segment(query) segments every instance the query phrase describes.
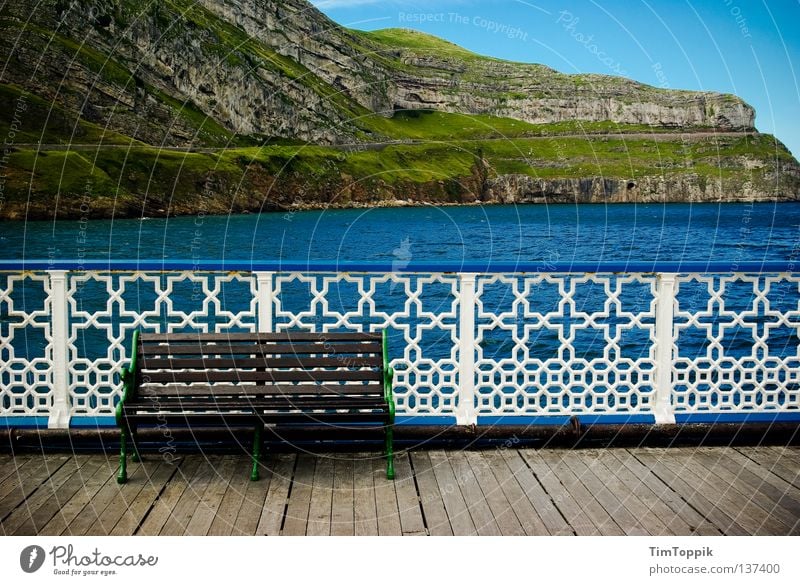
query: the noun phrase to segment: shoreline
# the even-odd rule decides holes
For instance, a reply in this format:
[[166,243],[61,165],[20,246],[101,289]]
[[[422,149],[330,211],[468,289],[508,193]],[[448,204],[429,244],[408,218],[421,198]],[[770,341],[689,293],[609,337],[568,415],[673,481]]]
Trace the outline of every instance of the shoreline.
[[370,203],[344,205],[328,204],[307,204],[291,207],[278,207],[256,210],[238,210],[227,213],[217,213],[201,210],[195,212],[148,215],[129,215],[113,214],[109,216],[96,216],[86,217],[79,214],[62,216],[58,218],[36,216],[20,218],[0,217],[0,223],[42,222],[86,220],[106,221],[123,220],[136,220],[140,221],[189,218],[194,217],[224,217],[268,214],[292,216],[297,213],[320,211],[337,211],[383,209],[395,209],[493,207],[507,206],[512,207],[543,206],[569,207],[574,206],[588,207],[637,205],[644,206],[677,206],[682,205],[701,206],[750,205],[768,204],[781,205],[800,204],[800,199],[790,200],[778,198],[774,199],[702,201],[654,201],[602,202],[572,202],[558,201],[534,202],[473,201],[463,203],[445,202],[417,202],[406,200],[383,201]]

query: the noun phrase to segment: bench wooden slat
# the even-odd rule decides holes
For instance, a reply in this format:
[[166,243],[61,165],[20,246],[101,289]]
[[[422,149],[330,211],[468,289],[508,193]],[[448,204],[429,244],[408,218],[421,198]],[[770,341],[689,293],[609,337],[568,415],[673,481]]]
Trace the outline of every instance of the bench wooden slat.
[[383,385],[376,383],[370,384],[295,384],[243,385],[203,385],[191,386],[180,384],[158,385],[144,385],[139,388],[139,400],[146,399],[151,396],[188,396],[207,395],[216,396],[239,395],[243,396],[254,395],[337,395],[368,394],[383,395]]
[[324,343],[314,344],[270,343],[238,344],[223,343],[213,344],[203,342],[192,344],[180,344],[172,345],[150,344],[142,345],[139,350],[143,356],[166,355],[287,355],[305,354],[338,355],[351,353],[358,354],[381,354],[382,349],[380,343],[371,341],[364,343],[344,343],[331,346]]
[[209,371],[185,371],[153,372],[143,373],[141,377],[142,383],[191,382],[258,382],[321,381],[376,381],[381,379],[381,372],[376,370],[283,370],[279,371],[271,370],[261,371],[223,370],[213,370]]
[[290,332],[279,333],[248,333],[244,332],[230,333],[168,333],[164,334],[144,333],[140,334],[140,343],[157,343],[179,341],[251,341],[313,341],[326,342],[359,341],[366,340],[381,341],[381,333],[361,332]]
[[162,424],[166,421],[177,421],[185,425],[193,426],[206,425],[223,425],[228,426],[232,424],[251,426],[260,420],[266,423],[294,423],[335,424],[344,428],[348,427],[347,422],[358,423],[375,423],[383,425],[387,423],[386,414],[382,412],[312,413],[266,413],[262,414],[225,412],[226,413],[129,413],[125,417],[139,424]]
[[290,357],[260,357],[256,358],[242,357],[220,358],[177,358],[144,356],[140,363],[141,370],[156,370],[190,368],[201,368],[205,369],[222,368],[250,368],[254,367],[267,368],[277,368],[298,367],[308,369],[326,367],[353,368],[358,367],[380,367],[382,363],[382,356],[370,356],[310,357],[306,356]]
[[124,409],[138,411],[178,411],[182,409],[228,409],[232,410],[260,408],[269,409],[317,408],[324,409],[380,409],[385,407],[385,402],[382,397],[371,396],[363,397],[357,397],[347,396],[334,398],[304,397],[278,397],[272,400],[262,397],[250,400],[234,399],[199,399],[194,397],[180,400],[168,399],[149,403],[147,402],[133,403]]

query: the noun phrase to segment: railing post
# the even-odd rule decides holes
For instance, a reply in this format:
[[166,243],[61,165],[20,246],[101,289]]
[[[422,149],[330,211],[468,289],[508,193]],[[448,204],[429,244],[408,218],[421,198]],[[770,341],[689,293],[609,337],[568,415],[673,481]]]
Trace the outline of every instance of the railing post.
[[50,285],[51,330],[52,340],[53,401],[48,419],[48,428],[64,429],[69,428],[70,418],[68,374],[68,315],[67,292],[67,272],[62,270],[48,270]]
[[475,304],[476,300],[475,291],[476,273],[459,273],[459,392],[458,406],[456,412],[456,424],[461,425],[472,425],[477,423],[477,417],[474,403],[475,399]]
[[274,297],[273,280],[274,272],[256,272],[257,286],[257,310],[258,320],[257,325],[259,333],[269,333],[273,332],[273,307]]
[[675,274],[669,273],[664,273],[657,276],[656,320],[655,325],[656,334],[655,363],[655,393],[654,414],[656,424],[675,424],[675,415],[671,401],[672,393],[673,337],[673,328],[675,292]]

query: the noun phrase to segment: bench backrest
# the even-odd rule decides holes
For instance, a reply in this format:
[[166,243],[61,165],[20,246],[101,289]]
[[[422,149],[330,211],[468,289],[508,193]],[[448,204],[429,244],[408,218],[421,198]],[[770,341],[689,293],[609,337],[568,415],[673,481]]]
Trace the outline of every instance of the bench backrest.
[[222,333],[140,334],[137,349],[136,387],[139,398],[156,396],[165,398],[198,397],[237,397],[291,395],[299,396],[322,395],[333,398],[337,395],[382,396],[383,364],[381,333],[322,333],[288,332],[284,333]]

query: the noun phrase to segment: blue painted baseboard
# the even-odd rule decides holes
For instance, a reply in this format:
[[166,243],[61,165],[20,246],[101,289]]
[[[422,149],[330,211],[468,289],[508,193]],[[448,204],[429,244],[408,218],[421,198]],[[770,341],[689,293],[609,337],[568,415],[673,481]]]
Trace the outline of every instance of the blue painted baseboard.
[[[676,414],[676,424],[745,423],[777,423],[800,422],[800,410],[791,412],[761,413],[704,413]],[[544,425],[560,426],[569,424],[571,416],[478,416],[477,426],[506,426],[510,425],[521,426]],[[626,424],[654,424],[654,416],[646,414],[635,415],[582,415],[578,417],[582,425],[599,424],[619,425]],[[452,426],[456,424],[456,418],[452,416],[419,416],[397,415],[395,423],[399,426]],[[0,428],[47,428],[48,417],[40,416],[0,416]],[[71,418],[70,428],[116,428],[114,416],[81,416]]]

